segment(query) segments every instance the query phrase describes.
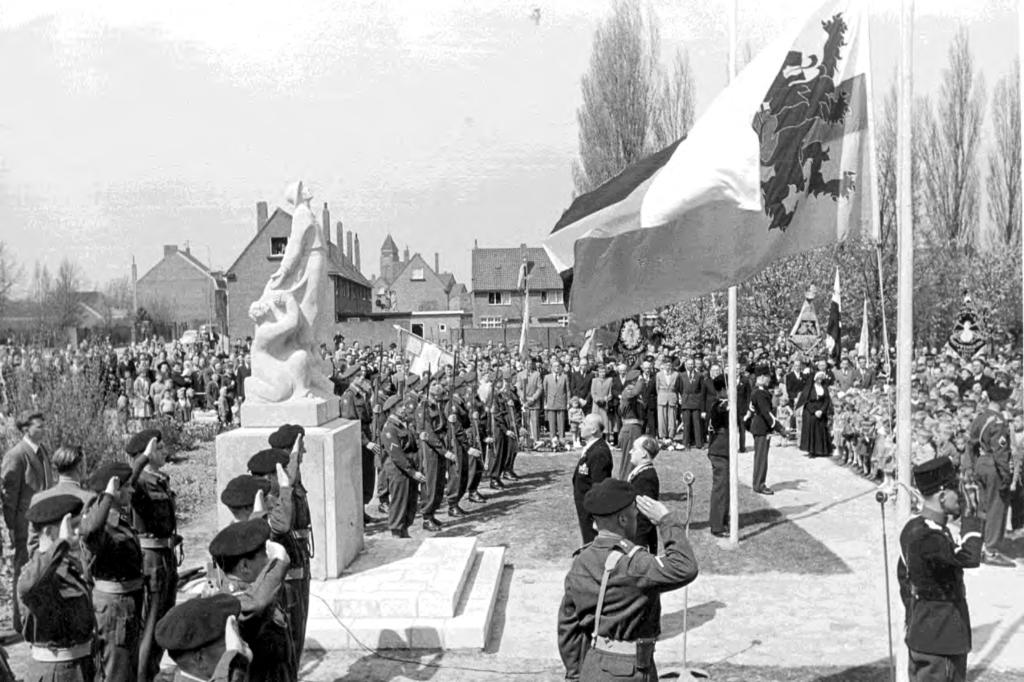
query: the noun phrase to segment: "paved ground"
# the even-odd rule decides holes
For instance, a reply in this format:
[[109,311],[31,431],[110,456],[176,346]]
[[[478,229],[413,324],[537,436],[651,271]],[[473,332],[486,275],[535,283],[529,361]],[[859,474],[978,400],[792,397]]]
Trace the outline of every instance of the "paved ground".
[[[709,535],[706,526],[706,498],[711,469],[703,452],[665,452],[658,462],[664,498],[671,507],[686,503],[680,474],[688,469],[696,473],[692,536],[703,574],[689,589],[663,597],[663,638],[656,656],[663,679],[683,665],[683,607],[689,598],[688,652],[691,665],[709,670],[716,680],[758,681],[887,679],[886,608],[880,513],[872,484],[827,460],[808,460],[792,448],[772,448],[769,481],[778,493],[769,498],[750,493],[751,456],[741,455],[741,544],[734,550]],[[446,527],[442,534],[477,534],[482,545],[507,544],[510,564],[506,569],[490,643],[483,653],[422,652],[306,653],[302,675],[303,680],[463,680],[504,679],[557,680],[563,677],[555,642],[554,621],[570,554],[579,541],[568,482],[574,454],[523,454],[517,468],[524,480],[493,497],[469,518]],[[975,630],[972,678],[986,682],[1024,679],[1024,567],[1001,569],[984,566],[968,573],[968,590]],[[416,529],[412,541],[398,541],[375,532],[367,536],[367,552],[353,568],[358,570],[412,553],[424,531]],[[201,516],[187,534],[195,547],[211,535],[212,520]],[[11,648],[17,670],[23,664],[24,644]],[[889,514],[890,558],[895,558],[891,513]],[[1024,544],[1011,548],[1018,557],[1024,555]],[[892,612],[898,623],[902,618],[902,606]]]

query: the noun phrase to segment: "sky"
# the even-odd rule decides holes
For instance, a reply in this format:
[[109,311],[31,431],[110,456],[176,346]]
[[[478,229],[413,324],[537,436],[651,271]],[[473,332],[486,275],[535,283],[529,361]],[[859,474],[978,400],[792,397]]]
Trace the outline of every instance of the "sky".
[[[77,260],[91,285],[126,275],[134,255],[141,275],[161,258],[163,244],[190,244],[193,254],[216,269],[226,269],[255,233],[255,202],[282,203],[284,186],[300,177],[313,189],[315,208],[328,201],[333,218],[359,234],[364,275],[378,274],[379,248],[386,234],[431,262],[438,251],[442,269],[469,283],[471,246],[538,245],[572,199],[571,165],[577,150],[576,110],[596,24],[609,12],[613,0],[363,0],[290,2],[180,0],[176,2],[6,0],[0,14],[0,218],[0,239],[28,271],[37,259],[54,269],[65,255]],[[1016,8],[1013,0],[918,0],[915,28],[915,94],[936,91],[950,41],[960,25],[968,29],[977,64],[991,93],[1018,53]],[[695,71],[698,115],[726,84],[728,0],[651,0],[666,62],[677,48],[686,48]],[[806,12],[806,0],[739,0],[738,42],[755,50]],[[874,91],[883,94],[892,82],[898,57],[897,1],[871,0]],[[530,17],[534,7],[541,9],[539,24]]]

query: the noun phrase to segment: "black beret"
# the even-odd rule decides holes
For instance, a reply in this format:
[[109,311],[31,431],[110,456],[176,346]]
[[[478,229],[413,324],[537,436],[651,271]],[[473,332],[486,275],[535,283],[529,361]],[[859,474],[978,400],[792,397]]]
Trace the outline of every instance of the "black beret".
[[360,364],[353,364],[345,369],[341,374],[341,379],[350,379],[356,375],[362,368]]
[[134,435],[128,440],[125,446],[125,451],[128,455],[135,456],[143,453],[151,439],[155,438],[159,441],[162,441],[162,434],[160,430],[156,429],[146,429]]
[[268,437],[268,444],[273,448],[278,448],[290,451],[299,435],[305,436],[305,430],[301,425],[289,424],[284,424]]
[[247,467],[250,472],[255,475],[264,475],[276,473],[276,465],[281,464],[283,468],[288,464],[290,457],[290,453],[285,450],[277,448],[268,448],[258,452],[249,459]]
[[266,520],[262,518],[258,518],[230,524],[220,531],[210,542],[209,549],[211,556],[218,558],[230,558],[248,555],[254,552],[264,545],[270,537],[271,529]]
[[262,489],[265,494],[269,492],[271,488],[270,482],[263,478],[251,475],[240,475],[230,480],[222,492],[220,499],[222,503],[229,507],[247,507],[253,505],[258,491]]
[[121,485],[131,478],[132,472],[132,467],[125,463],[115,462],[108,462],[103,464],[90,476],[88,488],[96,492],[103,492],[111,478],[117,477]]
[[405,383],[406,389],[410,389],[418,385],[421,379],[419,375],[413,374],[408,374]]
[[66,514],[76,515],[80,513],[84,504],[79,497],[68,494],[61,494],[42,498],[31,505],[26,515],[27,520],[31,523],[39,525],[48,525],[60,522]]
[[637,495],[628,482],[619,479],[608,477],[593,487],[586,493],[583,504],[584,508],[587,512],[596,516],[604,516],[618,512],[632,504]]
[[398,395],[393,395],[388,398],[383,404],[382,409],[386,412],[392,409],[401,401],[401,397]]
[[239,617],[241,610],[241,604],[237,598],[228,594],[218,593],[211,596],[190,599],[174,607],[165,614],[156,625],[155,635],[158,645],[171,652],[185,652],[197,650],[220,640],[224,635],[226,622],[229,616]]
[[1009,399],[1012,393],[1012,389],[997,385],[991,385],[986,391],[987,394],[990,401],[1000,403],[1004,402]]
[[945,487],[951,488],[956,486],[956,475],[952,462],[948,456],[934,458],[914,467],[913,472],[913,479],[915,487],[925,496],[933,495]]

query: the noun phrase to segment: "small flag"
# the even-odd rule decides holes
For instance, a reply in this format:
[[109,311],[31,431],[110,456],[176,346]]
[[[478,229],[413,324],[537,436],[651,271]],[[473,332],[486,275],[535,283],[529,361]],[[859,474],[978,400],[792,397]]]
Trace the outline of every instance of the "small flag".
[[864,302],[862,322],[860,337],[858,344],[858,356],[862,356],[867,357],[869,353],[869,329],[868,306],[868,302],[866,298]]
[[433,375],[437,373],[442,366],[454,366],[454,356],[450,353],[445,351],[438,346],[395,324],[394,328],[404,334],[404,354],[409,365],[409,371],[420,376]]
[[831,0],[811,14],[807,22],[763,50],[715,100],[683,140],[632,165],[594,191],[577,197],[558,221],[543,246],[570,289],[570,308],[578,325],[586,328],[629,317],[639,310],[653,309],[743,282],[778,259],[857,236],[876,237],[869,115],[869,51],[866,15],[859,0]]
[[841,303],[839,271],[837,267],[834,283],[833,293],[830,305],[830,311],[827,329],[826,342],[830,357],[838,364],[842,356],[841,341]]

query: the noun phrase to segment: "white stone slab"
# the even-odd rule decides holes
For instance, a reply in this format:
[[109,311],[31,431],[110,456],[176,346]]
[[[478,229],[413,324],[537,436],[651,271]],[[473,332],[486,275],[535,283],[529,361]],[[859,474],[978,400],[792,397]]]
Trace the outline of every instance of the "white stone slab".
[[478,551],[472,581],[463,597],[463,601],[456,616],[445,621],[444,632],[445,649],[482,649],[486,647],[491,627],[495,604],[500,587],[505,565],[505,547],[489,547]]
[[276,427],[288,423],[296,424],[306,427],[319,426],[340,417],[340,399],[331,395],[328,399],[314,398],[295,399],[280,403],[260,403],[247,400],[243,402],[240,408],[240,420],[243,427]]

